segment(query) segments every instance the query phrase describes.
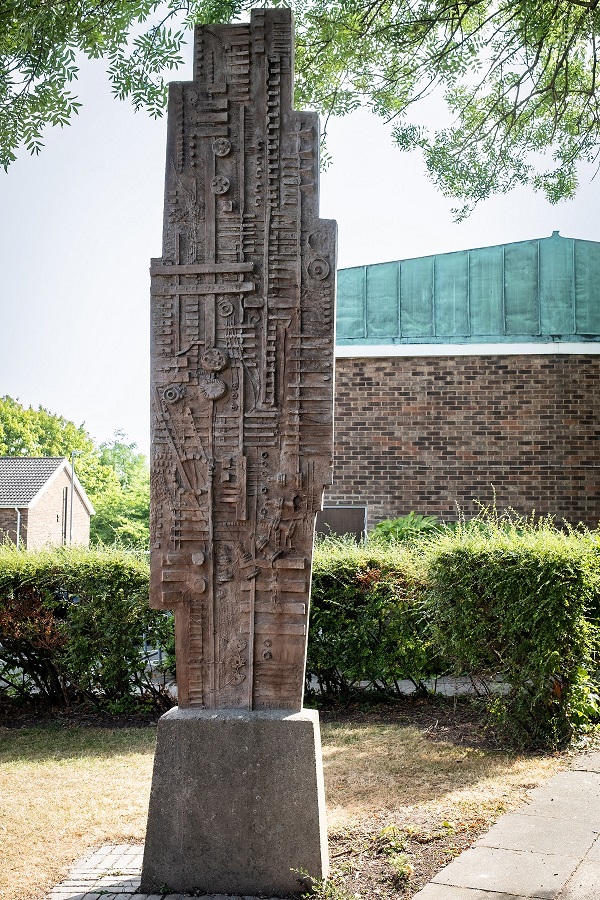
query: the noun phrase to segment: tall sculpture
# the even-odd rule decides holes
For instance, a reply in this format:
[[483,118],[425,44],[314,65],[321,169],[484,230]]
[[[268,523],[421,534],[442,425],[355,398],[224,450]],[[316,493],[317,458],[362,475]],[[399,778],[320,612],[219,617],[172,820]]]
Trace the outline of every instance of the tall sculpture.
[[194,82],[171,84],[169,115],[163,258],[152,263],[153,460],[152,465],[152,606],[176,610],[179,707],[300,710],[302,698],[314,521],[332,472],[335,224],[318,219],[318,116],[292,110],[293,55],[290,13],[254,11],[251,25],[199,28],[196,33]]
[[[317,717],[302,710],[314,522],[332,473],[334,310],[336,257],[335,223],[318,219],[319,132],[317,115],[293,110],[293,37],[290,10],[254,10],[249,25],[198,27],[195,37],[194,81],[170,85],[163,256],[152,261],[152,406],[151,605],[175,611],[178,707],[160,721],[142,887],[151,891],[166,883],[175,889],[249,893],[289,892],[297,886],[289,868],[306,868],[317,876],[325,873],[322,782]],[[202,833],[202,858],[195,863],[174,845],[193,846],[212,802],[203,772],[214,747],[215,816],[228,784],[237,828],[247,814],[247,830],[255,830],[256,816],[273,818],[272,836],[250,847],[252,856],[274,854],[273,835],[285,834],[279,861],[265,863],[263,874],[246,878],[248,835],[232,852],[230,825],[225,854]],[[260,787],[274,802],[247,813],[243,778],[234,790],[240,767],[266,773],[268,784]],[[283,812],[273,813],[294,780],[281,766],[285,756],[300,780]],[[309,773],[298,768],[296,757],[302,743],[301,729],[308,737]],[[165,806],[177,802],[177,791],[184,793],[189,807],[165,818]],[[165,849],[163,832],[179,828],[171,850]],[[227,877],[219,875],[238,852],[239,861]],[[301,806],[310,810],[310,825],[298,820]],[[224,763],[223,745],[236,748],[229,763]],[[289,829],[312,830],[294,841]],[[269,780],[269,757],[273,765],[281,774]],[[198,795],[189,808],[191,781]]]

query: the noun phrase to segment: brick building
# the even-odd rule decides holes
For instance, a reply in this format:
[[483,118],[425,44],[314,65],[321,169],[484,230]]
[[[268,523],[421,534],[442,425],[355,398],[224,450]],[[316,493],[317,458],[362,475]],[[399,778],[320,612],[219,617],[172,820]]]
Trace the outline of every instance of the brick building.
[[551,514],[560,520],[597,526],[600,516],[600,243],[563,238],[556,232],[549,238],[339,271],[336,353],[336,421],[334,485],[325,498],[326,506],[367,506],[369,527],[384,518],[416,512],[456,519],[458,506],[472,516],[479,502],[524,513]]
[[[74,479],[74,492],[72,492],[71,466],[67,458],[0,457],[0,542],[7,539],[27,549],[68,544],[89,545],[90,516],[94,514],[94,509],[76,475]],[[71,538],[71,507],[72,511],[72,542]]]

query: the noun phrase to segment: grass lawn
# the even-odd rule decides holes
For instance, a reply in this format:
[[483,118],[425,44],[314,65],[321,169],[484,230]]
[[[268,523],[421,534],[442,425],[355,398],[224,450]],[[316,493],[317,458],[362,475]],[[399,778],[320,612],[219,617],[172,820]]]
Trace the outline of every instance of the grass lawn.
[[[568,764],[565,756],[516,755],[484,748],[465,714],[459,723],[451,703],[434,703],[427,706],[406,702],[377,711],[323,714],[322,737],[333,880],[353,896],[409,898],[448,861],[488,828],[499,815],[523,801],[527,789],[540,783]],[[155,727],[102,727],[64,723],[0,728],[0,897],[4,900],[39,900],[63,878],[73,860],[103,843],[142,842],[144,835],[155,738]]]

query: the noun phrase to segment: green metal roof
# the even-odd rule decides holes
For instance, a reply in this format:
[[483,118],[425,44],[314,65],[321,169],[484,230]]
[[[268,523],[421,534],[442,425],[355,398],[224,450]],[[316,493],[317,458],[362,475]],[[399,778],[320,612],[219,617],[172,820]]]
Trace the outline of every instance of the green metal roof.
[[570,341],[600,341],[600,243],[562,237],[555,231],[551,237],[452,253],[338,270],[337,344],[516,342],[559,340]]

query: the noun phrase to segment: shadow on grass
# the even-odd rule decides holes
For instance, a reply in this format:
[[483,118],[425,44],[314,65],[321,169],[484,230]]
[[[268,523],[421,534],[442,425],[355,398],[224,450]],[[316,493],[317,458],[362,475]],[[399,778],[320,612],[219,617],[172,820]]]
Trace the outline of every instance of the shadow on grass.
[[154,726],[127,728],[114,728],[64,725],[66,724],[45,724],[40,726],[33,726],[18,728],[0,728],[0,764],[26,762],[43,762],[51,760],[61,761],[85,757],[94,758],[106,758],[136,753],[153,755],[155,746],[156,730]]

